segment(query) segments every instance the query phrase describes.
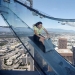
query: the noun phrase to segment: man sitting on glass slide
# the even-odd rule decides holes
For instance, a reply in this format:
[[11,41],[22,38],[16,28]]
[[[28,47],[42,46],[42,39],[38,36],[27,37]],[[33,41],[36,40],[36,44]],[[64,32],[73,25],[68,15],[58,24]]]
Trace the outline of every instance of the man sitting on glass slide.
[[43,30],[46,32],[47,36],[47,38],[49,38],[49,34],[47,30],[42,26],[42,22],[37,22],[36,25],[35,23],[33,27],[34,31],[34,36],[33,37],[35,41],[40,42],[38,41],[42,42],[43,46],[44,44],[45,37],[41,35],[41,34]]

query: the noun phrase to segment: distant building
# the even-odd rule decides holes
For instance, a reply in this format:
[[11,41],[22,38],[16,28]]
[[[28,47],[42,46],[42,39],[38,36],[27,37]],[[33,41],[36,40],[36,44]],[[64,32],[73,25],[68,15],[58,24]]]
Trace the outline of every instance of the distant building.
[[57,49],[59,50],[55,50],[67,60],[71,63],[73,63],[73,52],[69,49]]
[[26,62],[26,58],[23,57],[22,59],[22,63],[25,64]]
[[24,48],[23,50],[22,48],[20,51],[21,54],[24,54],[25,52]]
[[0,71],[2,68],[2,60],[0,58]]
[[[73,52],[69,49],[57,49],[59,50],[55,50],[68,61],[71,63],[73,63]],[[48,67],[48,71],[52,71],[52,69],[49,65]]]
[[67,49],[67,39],[65,38],[59,38],[58,43],[58,49]]
[[73,63],[75,66],[75,47],[71,48],[73,49]]
[[13,62],[12,60],[7,60],[7,65],[10,66],[14,63]]

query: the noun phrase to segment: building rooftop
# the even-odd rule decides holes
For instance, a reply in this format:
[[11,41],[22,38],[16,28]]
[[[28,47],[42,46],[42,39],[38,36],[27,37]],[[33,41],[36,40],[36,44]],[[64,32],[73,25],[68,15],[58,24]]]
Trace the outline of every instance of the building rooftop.
[[55,51],[57,51],[57,52],[64,56],[73,56],[73,52],[69,49],[59,49]]

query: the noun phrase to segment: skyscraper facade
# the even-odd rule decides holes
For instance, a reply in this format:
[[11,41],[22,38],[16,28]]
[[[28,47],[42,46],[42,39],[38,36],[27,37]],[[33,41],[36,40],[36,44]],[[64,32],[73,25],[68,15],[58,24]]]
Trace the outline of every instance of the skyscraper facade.
[[67,49],[67,39],[65,38],[59,38],[58,43],[58,49]]

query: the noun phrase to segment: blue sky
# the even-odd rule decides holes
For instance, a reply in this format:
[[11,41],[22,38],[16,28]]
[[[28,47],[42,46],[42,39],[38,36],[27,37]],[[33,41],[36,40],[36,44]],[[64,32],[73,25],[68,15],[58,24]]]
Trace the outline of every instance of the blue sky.
[[[43,12],[44,12],[51,16],[59,18],[73,19],[75,19],[75,0],[33,0],[34,4],[34,6],[33,7],[42,11]],[[47,25],[45,25],[46,28],[50,27],[51,28],[61,29],[70,30],[75,30],[75,28],[67,25],[63,25],[59,24],[56,22],[51,20],[48,26],[48,23],[46,22]]]
[[[33,0],[33,7],[42,11],[42,12],[46,13],[51,16],[59,18],[67,18],[68,20],[68,18],[71,19],[71,18],[74,19],[75,19],[75,0]],[[44,19],[44,18],[40,20],[39,18],[35,18],[37,19],[34,21],[38,22],[36,21],[42,21],[44,25],[44,27],[49,28],[63,29],[68,30],[75,30],[75,28],[67,25],[62,25],[60,24],[56,21],[51,20],[47,19]],[[4,21],[0,18],[2,24],[0,24],[5,26],[6,24],[2,22]],[[29,24],[28,23],[28,25],[29,25]]]
[[50,15],[51,16],[63,18],[75,18],[75,0],[33,0],[34,4],[34,8],[36,8]]

